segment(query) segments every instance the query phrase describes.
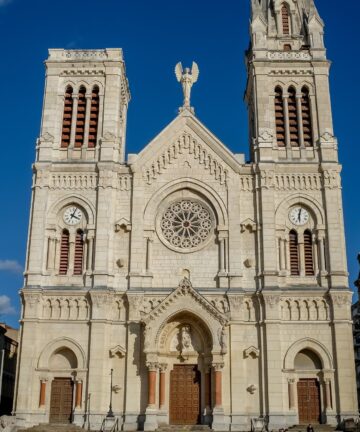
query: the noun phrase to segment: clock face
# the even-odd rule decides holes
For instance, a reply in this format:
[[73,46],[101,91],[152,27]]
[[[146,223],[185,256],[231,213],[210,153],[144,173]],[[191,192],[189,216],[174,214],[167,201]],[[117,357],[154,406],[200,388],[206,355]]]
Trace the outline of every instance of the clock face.
[[294,224],[299,226],[304,225],[309,221],[310,216],[307,210],[302,207],[296,207],[291,210],[289,216],[290,221]]
[[83,215],[82,211],[77,207],[75,206],[71,206],[73,207],[70,207],[65,210],[63,218],[65,223],[69,225],[74,225],[78,224],[81,220]]

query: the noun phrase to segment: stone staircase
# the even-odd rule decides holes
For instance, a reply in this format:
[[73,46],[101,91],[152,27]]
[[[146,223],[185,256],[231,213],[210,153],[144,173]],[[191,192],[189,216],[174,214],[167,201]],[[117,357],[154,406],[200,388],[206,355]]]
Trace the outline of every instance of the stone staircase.
[[[338,429],[337,428],[333,426],[328,425],[316,424],[312,424],[313,427],[315,432],[333,432]],[[289,431],[294,432],[306,432],[307,430],[308,424],[303,424],[305,425],[295,425],[289,428]]]
[[164,426],[160,426],[157,430],[156,432],[189,432],[193,431],[200,432],[211,432],[210,426],[206,425],[166,425]]
[[71,424],[62,425],[54,424],[40,424],[40,425],[25,429],[18,429],[17,432],[81,432],[79,431],[84,432],[84,431],[85,430],[78,426]]

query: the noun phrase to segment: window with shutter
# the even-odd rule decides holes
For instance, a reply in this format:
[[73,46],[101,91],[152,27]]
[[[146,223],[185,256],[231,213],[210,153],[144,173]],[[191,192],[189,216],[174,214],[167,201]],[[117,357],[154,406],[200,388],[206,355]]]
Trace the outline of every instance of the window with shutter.
[[304,240],[305,268],[305,272],[306,276],[314,276],[314,269],[313,254],[312,233],[309,231],[305,231],[304,236]]
[[283,93],[281,88],[280,87],[276,87],[275,92],[275,116],[276,130],[277,142],[279,147],[286,147],[285,130],[284,107],[283,104]]
[[281,10],[282,22],[283,35],[290,35],[290,22],[289,9],[288,5],[284,3]]
[[303,129],[304,139],[304,143],[306,147],[312,147],[313,145],[312,121],[311,116],[310,100],[309,95],[309,91],[307,87],[302,87],[302,97],[301,101],[302,115]]
[[66,275],[68,270],[69,262],[69,233],[67,230],[63,230],[61,237],[60,250],[60,257],[59,274],[62,275]]
[[289,127],[290,131],[290,142],[292,147],[299,147],[299,131],[298,122],[297,109],[296,94],[296,90],[292,87],[290,87],[288,91],[289,94],[288,103]]
[[61,148],[65,148],[69,147],[70,143],[71,131],[72,120],[73,110],[73,91],[72,87],[68,86],[65,93],[64,104],[63,123],[62,127]]
[[290,231],[289,237],[290,257],[290,271],[292,276],[298,276],[300,275],[299,262],[299,252],[298,235],[296,231]]
[[99,98],[99,89],[96,85],[92,91],[91,105],[89,130],[89,134],[88,147],[91,148],[97,147],[96,146],[98,130],[99,110],[100,101]]
[[75,242],[74,263],[74,275],[82,275],[83,271],[83,265],[84,245],[83,236],[83,232],[84,231],[78,230],[76,234]]
[[86,89],[82,86],[79,91],[78,101],[78,105],[76,123],[76,127],[75,142],[74,147],[78,148],[82,147],[84,142],[85,129],[86,113]]

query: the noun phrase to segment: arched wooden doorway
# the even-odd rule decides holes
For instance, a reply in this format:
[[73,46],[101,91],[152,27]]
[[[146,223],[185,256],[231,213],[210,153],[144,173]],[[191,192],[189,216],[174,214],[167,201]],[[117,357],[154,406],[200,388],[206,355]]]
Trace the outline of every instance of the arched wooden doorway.
[[321,421],[321,406],[320,383],[317,375],[322,368],[322,364],[320,359],[312,350],[304,349],[297,354],[295,358],[295,368],[299,377],[297,385],[299,424],[319,424]]

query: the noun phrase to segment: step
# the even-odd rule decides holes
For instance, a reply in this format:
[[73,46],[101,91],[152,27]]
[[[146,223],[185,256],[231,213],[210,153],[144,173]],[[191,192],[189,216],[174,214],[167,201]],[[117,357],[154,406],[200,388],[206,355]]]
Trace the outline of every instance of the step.
[[172,432],[193,431],[212,432],[211,428],[207,425],[163,425],[165,426],[160,426],[157,430],[157,432]]
[[80,427],[75,425],[69,424],[61,425],[63,424],[42,424],[35,426],[25,429],[20,429],[16,432],[78,432],[83,431],[85,430]]

